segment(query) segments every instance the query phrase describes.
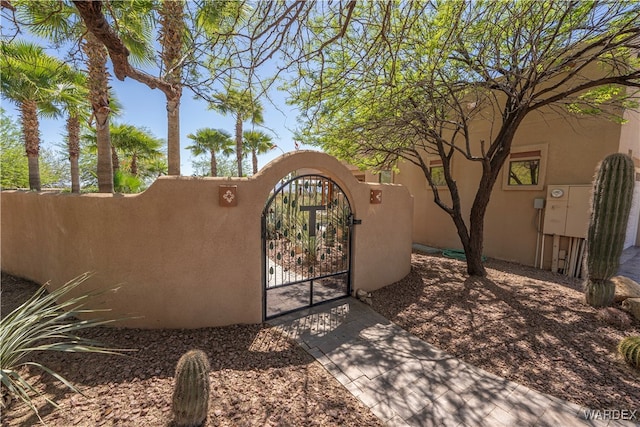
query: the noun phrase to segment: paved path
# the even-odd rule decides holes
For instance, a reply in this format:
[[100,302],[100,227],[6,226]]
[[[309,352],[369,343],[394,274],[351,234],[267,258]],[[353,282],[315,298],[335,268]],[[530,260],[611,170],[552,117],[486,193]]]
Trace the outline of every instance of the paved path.
[[[535,391],[464,363],[403,330],[374,311],[368,306],[351,297],[274,319],[269,322],[297,341],[357,398],[370,408],[375,415],[389,426],[480,426],[484,427],[521,426],[628,426],[639,425],[627,421],[585,420],[585,408]],[[640,420],[640,411],[638,411],[636,421]]]
[[632,279],[633,280],[640,283],[640,246],[634,246],[630,247],[623,251],[620,261],[620,266],[618,272],[619,275],[622,275]]

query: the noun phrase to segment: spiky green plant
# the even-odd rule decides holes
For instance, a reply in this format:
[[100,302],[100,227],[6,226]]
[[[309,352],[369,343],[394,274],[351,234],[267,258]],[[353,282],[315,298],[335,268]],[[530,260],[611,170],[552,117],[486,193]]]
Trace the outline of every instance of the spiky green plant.
[[209,372],[210,368],[207,355],[202,350],[190,350],[181,357],[178,362],[176,368],[173,401],[174,424],[179,427],[195,427],[203,425],[207,417],[210,387],[209,378]]
[[621,340],[618,346],[618,351],[628,363],[637,369],[640,369],[640,336],[631,336],[625,338]]
[[609,280],[617,271],[619,267],[619,261],[625,238],[625,233],[629,215],[633,193],[635,174],[634,164],[630,157],[621,153],[616,153],[606,157],[599,166],[594,183],[591,207],[591,214],[587,239],[588,250],[587,255],[587,280],[585,284],[585,294],[587,303],[595,307],[609,306],[613,301],[615,290],[615,284]]
[[[117,320],[79,320],[77,316],[109,310],[105,309],[98,310],[85,308],[87,301],[103,292],[92,292],[69,298],[69,294],[86,281],[92,274],[86,273],[73,279],[53,292],[48,293],[45,284],[25,302],[14,310],[0,321],[0,376],[3,392],[24,402],[41,418],[32,400],[33,394],[42,395],[25,376],[21,368],[27,366],[41,370],[49,374],[73,391],[82,394],[80,390],[59,374],[39,363],[32,360],[33,353],[44,351],[79,352],[93,353],[120,354],[121,350],[106,348],[96,341],[78,336],[77,331],[114,322]],[[55,402],[45,397],[48,402],[57,407]]]

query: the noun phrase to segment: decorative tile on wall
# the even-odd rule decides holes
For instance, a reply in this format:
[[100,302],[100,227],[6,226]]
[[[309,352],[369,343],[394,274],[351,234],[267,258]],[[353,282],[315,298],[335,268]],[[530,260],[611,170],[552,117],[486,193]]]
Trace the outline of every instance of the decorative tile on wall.
[[238,203],[237,194],[237,185],[219,185],[219,205],[225,207],[236,207]]
[[381,204],[382,202],[382,190],[370,190],[370,204]]

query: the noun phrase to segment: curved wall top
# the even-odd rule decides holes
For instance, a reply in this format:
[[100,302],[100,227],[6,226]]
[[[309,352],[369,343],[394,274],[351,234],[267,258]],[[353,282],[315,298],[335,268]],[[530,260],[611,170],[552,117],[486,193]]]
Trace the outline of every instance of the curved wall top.
[[[254,176],[247,178],[200,178],[173,176],[161,177],[143,193],[135,196],[107,195],[45,195],[40,192],[2,191],[1,230],[2,269],[8,273],[42,283],[50,281],[54,288],[87,271],[94,271],[90,286],[103,289],[123,284],[108,302],[114,317],[140,316],[125,322],[122,326],[159,328],[190,328],[226,325],[236,323],[259,323],[262,319],[262,271],[261,214],[270,194],[278,183],[293,170],[314,169],[334,180],[348,196],[353,213],[363,222],[354,231],[352,282],[355,289],[373,290],[398,280],[410,271],[412,198],[403,186],[359,182],[346,167],[330,155],[313,151],[298,151],[275,159]],[[225,186],[237,187],[237,206],[224,206],[219,197]],[[382,204],[374,204],[369,201],[372,188],[382,192]]]

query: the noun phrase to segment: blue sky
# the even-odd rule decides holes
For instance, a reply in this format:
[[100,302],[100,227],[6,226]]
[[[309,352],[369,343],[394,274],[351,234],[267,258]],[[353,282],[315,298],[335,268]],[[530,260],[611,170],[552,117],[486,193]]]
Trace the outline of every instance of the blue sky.
[[[164,94],[158,89],[152,90],[145,85],[129,78],[122,82],[111,76],[110,83],[123,108],[120,117],[112,118],[112,122],[124,123],[148,128],[157,138],[167,139],[166,103]],[[224,129],[233,135],[235,131],[235,122],[231,116],[224,116],[207,108],[207,103],[201,100],[195,100],[191,91],[185,88],[183,92],[180,115],[181,153],[181,174],[187,176],[193,174],[191,152],[183,148],[193,143],[186,135],[194,132],[198,129],[205,127]],[[296,127],[296,118],[298,114],[294,107],[285,104],[287,93],[276,90],[275,86],[269,93],[270,100],[261,99],[264,110],[264,128],[256,128],[272,135],[274,143],[280,148],[274,149],[258,158],[260,169],[270,161],[286,152],[294,151],[293,132]],[[56,151],[63,145],[65,129],[65,119],[48,119],[42,118],[40,122],[42,146]],[[10,116],[18,119],[19,113],[14,104],[2,99],[1,104]],[[246,122],[244,129],[251,129],[251,124]],[[147,70],[152,74],[152,70]]]

